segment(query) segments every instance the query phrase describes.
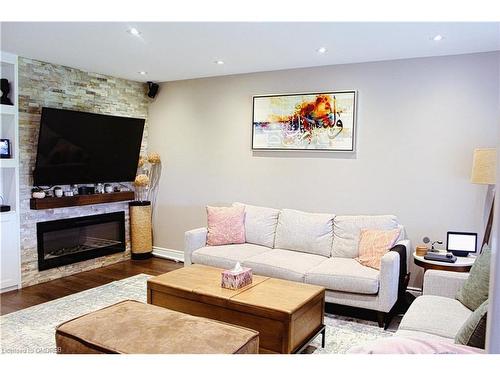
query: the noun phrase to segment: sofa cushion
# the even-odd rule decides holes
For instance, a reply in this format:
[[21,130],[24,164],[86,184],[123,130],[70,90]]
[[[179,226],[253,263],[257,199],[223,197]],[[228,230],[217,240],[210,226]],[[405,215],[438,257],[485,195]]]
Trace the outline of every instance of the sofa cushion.
[[475,261],[469,273],[469,276],[457,293],[456,298],[471,310],[476,310],[484,301],[488,299],[489,289],[490,267],[491,250],[488,245],[484,245],[481,255]]
[[458,332],[462,326],[472,313],[472,312],[456,299],[432,295],[423,295],[416,299],[404,316],[398,329],[405,330],[419,331],[444,337],[454,339]]
[[279,215],[275,241],[275,248],[291,250],[329,257],[331,254],[331,249],[333,237],[333,221],[334,215],[330,214],[326,214],[308,213],[300,211],[287,209],[283,209]]
[[388,230],[377,230],[365,229],[361,230],[359,243],[358,247],[360,256],[355,259],[364,266],[380,270],[382,257],[395,245],[400,233],[400,228],[396,229]]
[[353,258],[358,257],[358,246],[360,237],[360,233],[362,229],[389,230],[398,228],[398,222],[396,216],[390,215],[377,215],[373,216],[359,215],[357,216],[335,216],[333,223],[333,239],[332,256],[336,257]]
[[379,271],[362,265],[354,259],[344,258],[329,258],[314,268],[308,271],[305,278],[305,282],[309,284],[321,285],[330,290],[361,294],[377,294],[379,287]]
[[274,243],[277,223],[280,210],[271,208],[255,206],[239,203],[233,203],[234,206],[245,206],[245,232],[246,242],[249,243],[265,246],[270,248],[274,248]]
[[192,255],[192,262],[196,264],[201,264],[220,268],[229,269],[233,268],[235,264],[256,255],[271,251],[269,248],[262,246],[251,244],[239,244],[235,245],[207,246],[194,251]]
[[214,246],[220,245],[237,244],[245,243],[245,235],[244,222],[245,216],[244,207],[216,207],[206,206],[207,214],[208,229],[207,238],[207,245]]
[[274,249],[254,256],[243,261],[243,266],[252,268],[254,274],[300,282],[304,282],[304,278],[307,271],[318,265],[327,258],[317,255],[281,249]]
[[455,343],[485,349],[486,330],[488,307],[488,300],[486,300],[472,313],[460,329],[455,338]]

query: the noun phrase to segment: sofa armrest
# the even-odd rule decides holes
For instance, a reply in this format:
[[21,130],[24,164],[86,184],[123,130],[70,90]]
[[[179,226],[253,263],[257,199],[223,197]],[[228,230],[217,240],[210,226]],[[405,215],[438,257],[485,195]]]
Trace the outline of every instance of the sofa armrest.
[[457,293],[469,276],[469,273],[465,273],[449,271],[433,270],[429,270],[424,273],[423,294],[426,295],[434,295],[446,297],[454,299]]
[[392,309],[398,298],[399,280],[400,258],[398,252],[390,251],[382,256],[379,277],[379,311],[388,312]]
[[192,253],[196,250],[206,245],[207,237],[207,228],[198,228],[185,232],[184,251],[184,265],[192,265],[191,259]]
[[405,240],[401,240],[396,243],[395,246],[400,245],[401,245],[405,246],[406,250],[406,267],[408,273],[410,269],[411,258],[412,259],[413,258],[412,253],[411,243],[410,240],[406,239]]

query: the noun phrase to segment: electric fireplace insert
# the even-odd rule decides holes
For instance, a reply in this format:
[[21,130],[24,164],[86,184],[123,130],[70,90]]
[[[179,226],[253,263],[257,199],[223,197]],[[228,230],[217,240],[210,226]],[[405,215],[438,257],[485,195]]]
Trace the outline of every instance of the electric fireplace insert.
[[38,263],[39,270],[44,270],[85,260],[125,251],[126,247],[125,232],[125,212],[118,212],[37,223]]

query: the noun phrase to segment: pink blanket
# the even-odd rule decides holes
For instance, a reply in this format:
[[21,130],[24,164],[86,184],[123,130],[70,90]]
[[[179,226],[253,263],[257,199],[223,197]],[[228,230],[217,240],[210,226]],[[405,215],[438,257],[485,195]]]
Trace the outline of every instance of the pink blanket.
[[351,348],[348,352],[350,354],[431,354],[485,354],[486,352],[482,349],[456,344],[444,341],[414,338],[398,337],[391,337],[376,340],[368,343]]

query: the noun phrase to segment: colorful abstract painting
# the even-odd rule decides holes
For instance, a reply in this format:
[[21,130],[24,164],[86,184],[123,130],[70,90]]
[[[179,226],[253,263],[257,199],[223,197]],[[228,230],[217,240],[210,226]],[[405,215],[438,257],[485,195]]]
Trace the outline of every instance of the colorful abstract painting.
[[355,119],[356,91],[339,91],[333,92],[258,96],[253,96],[253,126],[252,149],[257,150],[312,150],[335,151],[354,151],[355,141]]

